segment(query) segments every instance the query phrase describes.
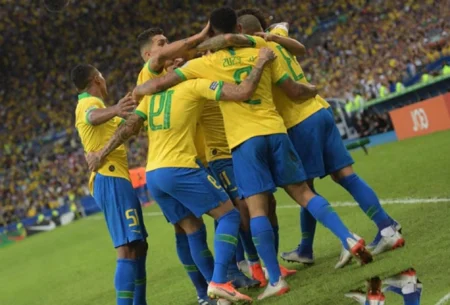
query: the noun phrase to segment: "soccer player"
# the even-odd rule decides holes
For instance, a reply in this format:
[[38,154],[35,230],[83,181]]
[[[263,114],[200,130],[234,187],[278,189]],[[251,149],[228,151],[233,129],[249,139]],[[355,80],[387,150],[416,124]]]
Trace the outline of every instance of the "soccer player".
[[[162,29],[158,28],[150,28],[139,34],[138,39],[137,38],[141,57],[145,63],[139,74],[137,82],[138,85],[148,80],[163,76],[167,73],[168,67],[172,68],[177,66],[181,57],[189,57],[191,52],[196,52],[195,48],[200,42],[204,41],[210,28],[209,24],[199,33],[188,38],[171,43],[166,38]],[[204,305],[207,303],[213,305],[216,301],[208,299],[207,292],[207,283],[203,276],[196,266],[192,258],[186,234],[180,226],[175,225],[176,246],[179,259],[185,268],[197,292],[197,299],[199,304]],[[232,275],[233,283],[237,288],[244,287],[254,287],[257,283],[248,278],[241,272],[237,268],[231,261],[229,271],[230,275]],[[204,152],[203,144],[201,140],[203,136],[201,128],[198,128],[198,135],[196,135],[196,144],[197,152]],[[144,121],[144,126],[148,123]]]
[[[117,305],[146,305],[146,277],[147,233],[143,221],[140,203],[130,181],[126,149],[123,145],[116,148],[105,160],[101,167],[91,174],[89,185],[96,202],[104,213],[107,226],[117,253],[117,262],[115,278]],[[78,103],[76,109],[76,126],[86,153],[96,151],[105,145],[114,133],[121,120],[119,116],[125,117],[136,105],[129,94],[120,100],[118,104],[110,107],[105,106],[104,101],[107,96],[107,89],[105,80],[100,72],[94,66],[83,64],[75,67],[71,72],[71,78],[79,92]]]
[[[271,88],[272,84],[276,84],[285,91],[288,96],[295,100],[305,100],[318,94],[315,87],[309,84],[302,84],[294,82],[275,59],[270,68],[265,70],[255,93],[250,100],[238,103],[219,102],[223,114],[228,143],[232,153],[234,171],[240,196],[245,198],[249,208],[251,229],[255,245],[268,270],[270,284],[257,299],[263,299],[271,296],[280,295],[289,291],[289,287],[281,275],[274,244],[274,234],[267,213],[271,193],[279,186],[283,187],[292,198],[300,205],[308,208],[313,215],[335,234],[362,263],[368,263],[373,259],[365,248],[362,240],[358,241],[349,231],[325,199],[316,195],[309,189],[300,159],[288,137],[284,123],[273,104]],[[254,67],[258,51],[253,48],[245,48],[237,49],[231,48],[213,53],[214,54],[190,61],[182,67],[163,77],[145,83],[135,88],[133,95],[138,97],[165,89],[187,79],[207,77],[208,78],[219,78],[225,81],[234,81],[238,83],[244,80]],[[224,7],[213,11],[210,18],[212,28],[216,36],[200,45],[206,49],[212,49],[228,35],[244,40],[251,40],[256,45],[258,39],[261,46],[265,43],[261,38],[242,35],[233,35],[238,29],[236,12],[230,8]]]
[[[352,166],[354,162],[342,141],[338,130],[334,122],[334,117],[325,109],[326,101],[318,95],[302,103],[295,103],[275,86],[273,90],[275,103],[287,127],[289,136],[303,162],[310,186],[314,191],[313,182],[314,178],[323,177],[330,174],[332,179],[346,189],[355,199],[359,204],[361,208],[377,226],[379,230],[379,236],[372,254],[376,254],[403,246],[404,240],[396,227],[396,223],[382,208],[375,193],[353,170]],[[288,261],[293,261],[310,263],[313,261],[312,246],[315,233],[316,220],[312,216],[307,209],[302,208],[300,216],[301,220],[302,238],[299,247],[293,251],[281,254],[282,258]],[[289,72],[290,76],[297,81],[306,82],[303,72],[295,57],[281,45],[269,41],[268,46],[282,59],[285,70]],[[243,15],[238,19],[244,33],[251,34],[262,31],[261,25],[257,17],[252,15]],[[340,268],[348,264],[353,256],[344,246],[339,261],[335,267]],[[280,26],[275,26],[269,35],[278,36],[288,36],[287,28]],[[306,148],[304,143],[309,143]]]
[[[149,150],[147,166],[147,180],[148,186],[165,215],[172,224],[179,224],[187,234],[192,256],[196,264],[209,283],[208,294],[212,297],[220,297],[233,301],[251,301],[250,297],[239,293],[227,280],[227,271],[228,265],[235,252],[240,221],[240,216],[223,189],[211,175],[195,161],[197,154],[194,143],[197,123],[204,101],[209,100],[245,100],[252,96],[260,79],[265,65],[275,57],[269,49],[261,49],[255,68],[245,81],[238,85],[200,79],[185,82],[168,90],[145,98],[138,107],[135,114],[129,116],[123,126],[101,150],[88,156],[90,168],[95,169],[99,167],[107,156],[141,128],[144,121],[148,121]],[[206,242],[206,233],[202,222],[197,219],[206,213],[218,221],[214,245],[216,256],[214,262]]]

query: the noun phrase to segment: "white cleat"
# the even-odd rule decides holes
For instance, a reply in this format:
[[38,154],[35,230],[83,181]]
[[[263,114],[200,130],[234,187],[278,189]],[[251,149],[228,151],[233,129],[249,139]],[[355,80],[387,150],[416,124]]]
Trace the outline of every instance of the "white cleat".
[[351,299],[355,301],[359,304],[361,305],[365,305],[366,301],[366,295],[364,292],[360,291],[351,291],[353,292],[346,293],[344,296]]
[[298,253],[297,249],[294,250],[289,252],[282,252],[280,256],[282,259],[288,262],[293,263],[301,263],[307,265],[315,264],[314,263],[314,259],[311,254],[311,257],[305,256],[303,254],[303,256]]
[[391,286],[402,289],[404,287],[409,284],[417,284],[417,277],[416,272],[415,270],[411,268],[397,275],[387,278],[383,280],[383,284],[386,285]]
[[346,249],[344,248],[346,247],[342,247],[342,248],[339,260],[337,264],[335,265],[335,269],[339,269],[344,267],[351,262],[353,256],[352,256],[351,252]]
[[401,247],[403,247],[405,243],[405,241],[402,236],[399,232],[395,230],[395,228],[390,226],[382,230],[381,231],[381,239],[374,249],[372,251],[372,255],[377,255],[381,253]]
[[273,286],[269,283],[263,293],[258,296],[258,300],[261,300],[269,297],[276,296],[280,296],[288,292],[289,292],[290,288],[286,281],[285,281],[283,277],[280,277],[278,282]]
[[251,276],[251,272],[249,266],[249,264],[247,260],[244,260],[237,263],[237,265],[238,269],[242,272],[246,274]]

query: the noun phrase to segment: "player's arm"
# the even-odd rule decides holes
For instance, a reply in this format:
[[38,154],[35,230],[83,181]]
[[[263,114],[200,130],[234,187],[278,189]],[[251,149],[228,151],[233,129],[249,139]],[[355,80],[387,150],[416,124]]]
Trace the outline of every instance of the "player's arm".
[[206,26],[201,32],[194,35],[185,39],[176,41],[172,43],[165,45],[159,52],[152,56],[148,66],[154,71],[161,71],[164,67],[166,60],[184,56],[188,52],[194,49],[202,42],[208,37],[208,33],[210,29],[209,21]]
[[143,125],[144,119],[139,114],[133,113],[128,116],[126,121],[122,124],[119,127],[114,134],[107,143],[101,150],[97,152],[93,152],[89,153],[86,157],[90,171],[95,171],[100,167],[104,159],[113,151],[125,142],[131,137],[138,134]]
[[211,38],[203,42],[197,46],[197,50],[201,52],[210,50],[211,51],[215,51],[229,47],[255,47],[255,41],[251,39],[248,35],[238,34],[222,34]]
[[308,83],[303,83],[295,82],[287,73],[283,68],[278,58],[272,63],[271,71],[272,75],[272,81],[279,87],[280,87],[289,98],[297,102],[302,102],[308,99],[317,95],[317,89],[315,86]]
[[124,97],[115,105],[110,107],[104,108],[93,108],[87,112],[86,117],[87,122],[93,126],[100,125],[108,121],[117,116],[124,118],[128,116],[129,112],[133,110],[136,104],[131,95],[131,93],[129,93]]
[[267,41],[272,41],[279,44],[284,47],[287,51],[296,56],[302,56],[306,53],[306,49],[304,45],[298,41],[292,38],[269,33],[259,32],[260,33],[255,33],[255,35],[263,38]]
[[261,48],[258,55],[258,59],[256,63],[248,77],[238,85],[227,83],[223,83],[220,94],[216,99],[222,101],[244,101],[250,99],[253,95],[260,81],[263,72],[266,65],[274,60],[276,57],[275,53],[268,48]]
[[134,89],[132,94],[134,99],[137,101],[141,100],[143,96],[155,94],[155,93],[166,90],[184,81],[175,71],[172,71],[161,77],[149,80],[146,82],[138,86]]
[[316,86],[308,83],[303,83],[295,82],[292,78],[288,77],[277,84],[290,99],[300,102],[304,101],[317,95],[318,93]]

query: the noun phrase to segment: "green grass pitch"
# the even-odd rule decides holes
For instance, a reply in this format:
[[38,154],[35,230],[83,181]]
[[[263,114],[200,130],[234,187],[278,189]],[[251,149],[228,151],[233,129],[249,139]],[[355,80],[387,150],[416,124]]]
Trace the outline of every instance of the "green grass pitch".
[[[412,266],[417,270],[420,280],[425,284],[421,305],[434,305],[445,295],[450,292],[450,231],[449,226],[450,208],[450,132],[443,132],[371,148],[367,157],[360,150],[353,153],[356,162],[355,169],[377,192],[381,199],[411,198],[414,204],[386,204],[385,209],[402,224],[406,244],[405,248],[377,256],[372,264],[360,267],[355,263],[341,270],[333,270],[340,253],[339,241],[326,230],[319,225],[314,248],[317,263],[311,267],[289,264],[290,268],[296,268],[299,272],[288,281],[292,289],[286,296],[257,302],[263,304],[279,304],[338,305],[357,304],[343,296],[345,292],[363,285],[365,279],[376,275],[387,276]],[[93,216],[48,233],[29,238],[22,242],[0,250],[0,305],[66,305],[115,304],[113,281],[115,265],[115,255],[104,223],[99,216]],[[195,292],[176,256],[173,230],[159,214],[157,205],[144,209],[146,226],[149,232],[149,255],[147,260],[148,294],[148,304],[186,304],[193,305],[197,303]],[[277,194],[280,229],[280,251],[290,250],[297,245],[299,238],[299,211],[281,189]],[[356,206],[344,206],[335,208],[347,225],[355,232],[370,242],[376,232],[376,228]],[[317,191],[332,202],[344,202],[351,201],[350,195],[327,178],[317,183]],[[386,293],[386,305],[402,304],[401,298],[391,293]],[[208,218],[209,240],[213,237],[212,221]],[[258,294],[257,290],[248,292],[255,298]],[[434,198],[449,199],[440,201]]]

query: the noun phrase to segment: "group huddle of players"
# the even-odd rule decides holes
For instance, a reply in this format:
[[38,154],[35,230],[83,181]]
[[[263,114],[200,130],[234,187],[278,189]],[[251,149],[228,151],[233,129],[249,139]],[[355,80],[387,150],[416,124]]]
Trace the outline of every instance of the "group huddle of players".
[[[345,267],[354,256],[361,264],[371,263],[373,255],[405,245],[400,225],[384,211],[375,193],[352,169],[353,160],[343,144],[328,103],[318,95],[315,87],[307,82],[296,57],[305,54],[305,48],[301,43],[288,37],[288,24],[280,23],[268,27],[261,13],[255,9],[247,9],[236,12],[227,6],[212,11],[208,24],[201,32],[186,39],[170,43],[159,28],[150,28],[138,36],[140,52],[145,64],[139,75],[136,88],[113,106],[107,108],[103,102],[107,95],[106,81],[94,66],[83,64],[72,69],[72,79],[80,93],[76,113],[76,126],[82,141],[92,173],[90,181],[91,192],[104,214],[109,231],[118,254],[115,283],[118,305],[146,305],[146,277],[147,233],[143,222],[141,207],[129,179],[125,141],[144,128],[148,134],[149,146],[146,173],[147,186],[166,218],[175,228],[177,254],[196,289],[199,304],[229,304],[233,302],[251,302],[252,298],[239,292],[237,288],[266,287],[258,299],[282,295],[290,290],[285,278],[296,273],[278,264],[278,228],[274,193],[279,186],[300,206],[301,242],[293,251],[281,253],[281,258],[290,262],[313,264],[313,244],[317,219],[342,242],[342,252],[336,268]],[[328,175],[349,192],[364,212],[378,226],[378,234],[370,245],[347,228],[326,200],[315,192],[312,180]],[[206,229],[202,219],[206,213],[215,219],[214,258],[210,251],[206,239]]]

